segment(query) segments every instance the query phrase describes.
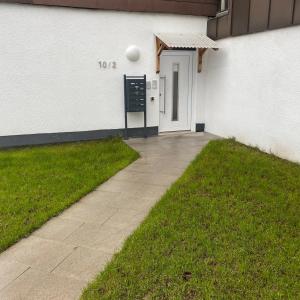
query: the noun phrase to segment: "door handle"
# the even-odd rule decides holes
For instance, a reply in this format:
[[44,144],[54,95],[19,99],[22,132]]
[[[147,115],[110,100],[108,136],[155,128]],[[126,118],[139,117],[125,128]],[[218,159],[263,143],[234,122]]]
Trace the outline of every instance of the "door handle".
[[163,95],[160,91],[160,101],[162,100],[161,98],[163,97],[163,101],[160,111],[161,113],[165,114],[166,110],[166,77],[164,76],[165,77],[161,77],[159,78],[163,80]]

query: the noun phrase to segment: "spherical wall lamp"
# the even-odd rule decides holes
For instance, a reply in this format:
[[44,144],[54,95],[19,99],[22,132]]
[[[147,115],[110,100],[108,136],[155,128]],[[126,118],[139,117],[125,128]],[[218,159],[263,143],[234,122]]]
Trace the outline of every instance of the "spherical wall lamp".
[[134,62],[138,61],[140,58],[140,50],[136,45],[132,45],[128,47],[126,51],[126,56],[129,61]]

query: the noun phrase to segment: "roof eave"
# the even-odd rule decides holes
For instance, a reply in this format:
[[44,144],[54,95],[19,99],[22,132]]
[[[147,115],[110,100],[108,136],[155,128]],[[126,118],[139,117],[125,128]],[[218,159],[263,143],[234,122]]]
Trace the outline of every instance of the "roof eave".
[[215,16],[217,11],[217,0],[213,0],[193,1],[185,0],[187,1],[163,0],[144,1],[138,0],[132,0],[130,1],[124,0],[57,0],[0,0],[0,2],[12,3],[29,4],[34,5],[55,6],[76,8],[80,8],[104,10],[112,10],[134,12],[168,13],[201,16]]

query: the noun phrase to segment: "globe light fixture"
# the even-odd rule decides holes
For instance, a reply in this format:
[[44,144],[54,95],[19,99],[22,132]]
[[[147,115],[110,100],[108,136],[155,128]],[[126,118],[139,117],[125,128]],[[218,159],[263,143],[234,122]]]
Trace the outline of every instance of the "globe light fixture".
[[126,56],[129,61],[134,62],[138,61],[140,57],[140,50],[136,45],[132,45],[128,47],[126,51]]

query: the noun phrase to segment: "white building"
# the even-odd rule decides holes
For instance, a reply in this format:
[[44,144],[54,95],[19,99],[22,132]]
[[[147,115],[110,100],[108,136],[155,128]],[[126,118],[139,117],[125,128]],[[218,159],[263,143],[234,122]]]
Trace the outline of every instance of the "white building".
[[[138,76],[147,75],[147,135],[153,135],[168,131],[207,131],[225,137],[235,137],[241,142],[259,147],[284,158],[300,161],[300,31],[298,26],[271,31],[267,30],[300,23],[300,0],[288,0],[283,8],[278,0],[247,0],[248,5],[235,1],[202,0],[196,1],[175,1],[171,0],[139,1],[112,0],[102,1],[58,1],[41,1],[0,1],[0,76],[0,146],[5,147],[102,138],[106,136],[123,134],[125,124],[123,75]],[[131,111],[128,115],[129,136],[143,136],[143,113]],[[205,48],[219,48],[219,51],[208,50],[203,54]],[[207,32],[210,37],[217,40],[217,44],[206,36]],[[216,15],[218,7],[224,10]],[[262,8],[269,14],[262,15]],[[19,4],[26,2],[39,5]],[[265,31],[249,35],[255,31]],[[216,17],[208,21],[208,17]]]

